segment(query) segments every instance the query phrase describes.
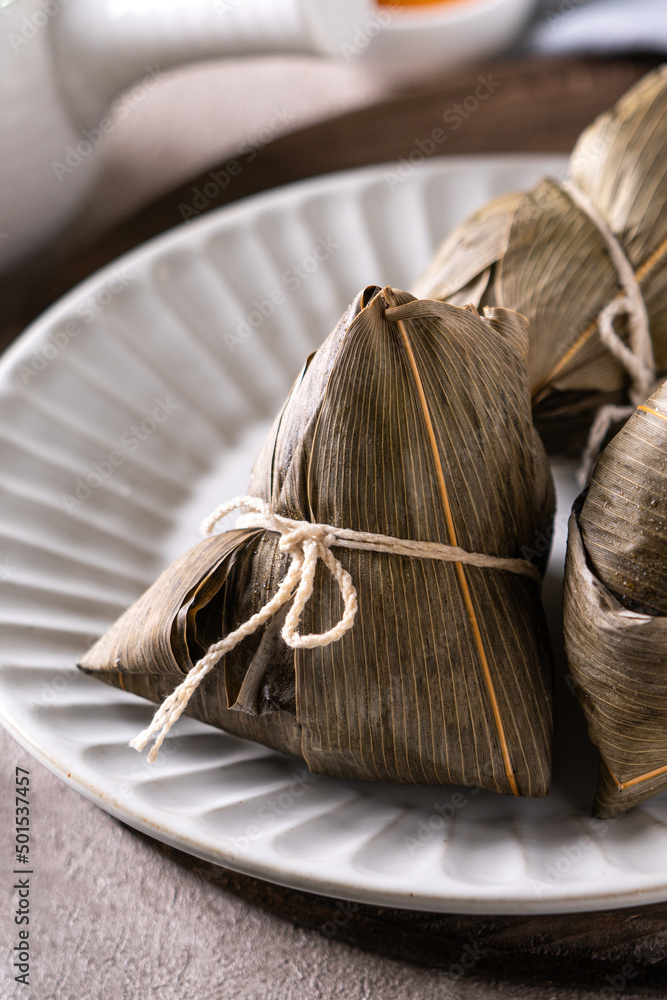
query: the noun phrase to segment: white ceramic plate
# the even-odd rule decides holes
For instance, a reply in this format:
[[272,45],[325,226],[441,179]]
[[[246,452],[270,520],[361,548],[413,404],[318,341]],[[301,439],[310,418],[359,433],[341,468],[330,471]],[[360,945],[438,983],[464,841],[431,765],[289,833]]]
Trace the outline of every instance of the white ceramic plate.
[[[664,794],[613,823],[590,821],[597,766],[575,701],[561,675],[558,685],[554,792],[543,800],[515,800],[469,789],[403,787],[311,777],[299,762],[183,718],[152,767],[126,744],[153,714],[150,704],[80,674],[73,665],[87,647],[174,557],[196,540],[199,521],[217,503],[245,490],[253,457],[306,354],[320,343],[359,288],[374,282],[410,287],[442,235],[487,198],[563,169],[561,158],[434,159],[396,184],[397,168],[377,167],[319,179],[249,200],[172,231],[102,270],[45,313],[5,356],[0,368],[0,712],[3,723],[28,750],[73,787],[127,823],[197,856],[280,883],[361,901],[453,912],[548,912],[613,907],[667,899],[667,798]],[[567,469],[560,469],[559,532],[545,599],[557,621],[566,516],[575,490]]]

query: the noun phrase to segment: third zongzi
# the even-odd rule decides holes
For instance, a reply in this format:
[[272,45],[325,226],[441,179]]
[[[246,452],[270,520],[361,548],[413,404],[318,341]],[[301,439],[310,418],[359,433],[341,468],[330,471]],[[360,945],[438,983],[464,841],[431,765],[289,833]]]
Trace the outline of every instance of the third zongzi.
[[604,818],[616,815],[667,787],[667,384],[663,384],[646,403],[641,405],[600,456],[585,496],[577,502],[570,518],[564,612],[565,638],[570,668],[593,742],[598,746],[602,757],[595,812]]

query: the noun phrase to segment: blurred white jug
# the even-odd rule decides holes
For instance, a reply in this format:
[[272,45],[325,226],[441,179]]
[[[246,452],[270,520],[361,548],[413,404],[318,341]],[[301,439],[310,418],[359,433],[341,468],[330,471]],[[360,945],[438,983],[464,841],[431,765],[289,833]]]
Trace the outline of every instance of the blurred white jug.
[[349,59],[354,55],[389,67],[392,72],[417,75],[452,67],[507,47],[519,31],[534,0],[465,0],[401,9],[399,3],[379,5],[373,0],[0,0],[0,271],[6,270],[46,241],[53,239],[72,217],[92,186],[97,166],[96,147],[109,125],[108,111],[115,97],[135,82],[147,87],[164,69],[195,60],[263,53],[304,53]]

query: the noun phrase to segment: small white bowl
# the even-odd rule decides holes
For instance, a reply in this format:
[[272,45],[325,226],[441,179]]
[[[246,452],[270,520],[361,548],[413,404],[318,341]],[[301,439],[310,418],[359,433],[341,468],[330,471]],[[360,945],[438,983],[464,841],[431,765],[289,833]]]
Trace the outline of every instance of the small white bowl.
[[315,0],[309,12],[321,49],[350,62],[358,57],[398,77],[422,77],[441,71],[446,71],[506,50],[517,37],[526,24],[536,0],[446,0],[439,4],[428,4],[422,7],[380,6],[370,0],[361,18],[355,0],[339,0],[340,5]]

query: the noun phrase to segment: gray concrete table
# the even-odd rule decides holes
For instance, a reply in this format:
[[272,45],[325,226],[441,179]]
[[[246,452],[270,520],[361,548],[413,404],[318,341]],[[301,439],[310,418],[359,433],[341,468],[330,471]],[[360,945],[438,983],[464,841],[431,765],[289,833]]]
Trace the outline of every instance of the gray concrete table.
[[[550,985],[524,986],[470,973],[463,978],[457,963],[445,970],[430,969],[360,951],[324,931],[300,929],[175,862],[57,779],[20,747],[6,732],[0,730],[1,789],[0,824],[0,854],[2,858],[0,994],[3,1000],[229,1000],[412,1000],[417,997],[432,1000],[591,1000],[606,996],[664,998],[664,988],[640,992],[630,980],[622,987],[620,970],[591,991]],[[14,982],[9,954],[15,942],[13,875],[13,794],[15,765],[30,770],[33,862],[30,989]]]

